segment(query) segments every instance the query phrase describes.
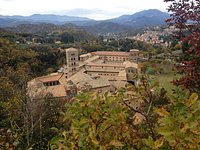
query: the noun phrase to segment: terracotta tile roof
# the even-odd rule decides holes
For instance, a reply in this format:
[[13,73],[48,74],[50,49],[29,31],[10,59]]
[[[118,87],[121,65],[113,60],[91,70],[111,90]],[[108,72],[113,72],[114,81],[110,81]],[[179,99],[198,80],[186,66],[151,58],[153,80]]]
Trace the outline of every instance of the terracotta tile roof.
[[125,52],[111,51],[99,51],[95,52],[92,52],[92,56],[93,55],[106,56],[104,55],[109,56],[128,56],[131,54],[129,52]]
[[123,64],[125,65],[125,69],[126,68],[132,67],[132,63],[130,62],[125,62]]
[[98,58],[99,60],[99,56],[94,56],[90,58],[85,61],[85,63],[96,61]]
[[44,91],[46,94],[49,93],[53,95],[55,97],[63,97],[67,96],[65,87],[62,85],[56,85],[54,86],[48,86]]
[[127,61],[123,63],[126,69],[127,68],[131,68],[129,67],[138,68],[138,64],[137,63],[133,63],[129,61]]
[[44,83],[48,82],[59,81],[60,78],[62,77],[63,73],[58,73],[54,74],[46,76],[38,77],[37,79],[42,82]]
[[117,89],[121,89],[119,88],[126,87],[124,86],[128,83],[126,81],[122,81],[118,80],[119,81],[110,81],[111,85],[112,85]]
[[77,52],[78,50],[74,48],[70,48],[66,49],[66,51]]
[[100,69],[96,70],[98,69],[87,69],[86,72],[88,73],[92,72],[103,73],[119,73],[120,69],[114,69],[110,70]]
[[82,72],[78,72],[72,76],[71,77],[67,79],[67,81],[71,81],[70,80],[74,83],[76,84],[85,82],[91,80],[92,80],[91,76],[89,76],[89,75]]
[[124,67],[124,65],[122,64],[111,64],[101,63],[102,64],[97,63],[89,62],[85,65],[88,66],[101,66],[105,67],[103,66],[108,67]]
[[86,56],[90,57],[91,55],[91,53],[85,53],[87,54],[83,54],[78,57],[88,57]]
[[93,89],[98,88],[107,87],[111,85],[108,80],[104,79],[96,79],[98,80],[94,80],[88,81],[88,84],[92,86],[92,88],[95,88]]
[[134,68],[138,68],[138,64],[136,63],[132,63],[132,67]]

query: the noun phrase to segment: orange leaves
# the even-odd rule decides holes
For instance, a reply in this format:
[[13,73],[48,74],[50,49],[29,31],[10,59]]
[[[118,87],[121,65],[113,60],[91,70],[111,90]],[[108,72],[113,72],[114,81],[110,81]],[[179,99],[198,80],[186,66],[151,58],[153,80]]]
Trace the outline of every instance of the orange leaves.
[[198,94],[196,93],[192,93],[192,94],[186,102],[186,106],[190,107],[191,106],[198,100]]
[[167,109],[162,108],[158,108],[154,110],[156,111],[155,112],[160,116],[167,116],[171,114],[167,111],[165,110]]
[[116,147],[120,147],[124,146],[120,141],[116,140],[112,140],[109,144]]

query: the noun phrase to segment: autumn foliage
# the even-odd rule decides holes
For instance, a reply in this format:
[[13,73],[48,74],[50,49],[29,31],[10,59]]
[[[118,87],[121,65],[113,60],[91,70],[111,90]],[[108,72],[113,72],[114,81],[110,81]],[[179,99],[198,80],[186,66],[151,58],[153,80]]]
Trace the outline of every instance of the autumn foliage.
[[182,44],[186,44],[189,47],[185,52],[186,57],[185,58],[178,66],[177,68],[179,72],[183,74],[183,76],[181,79],[174,81],[175,84],[186,88],[192,91],[198,92],[199,94],[200,90],[200,1],[198,0],[164,0],[165,2],[169,2],[170,4],[168,11],[172,13],[170,18],[165,21],[168,23],[174,26],[179,29],[179,31],[176,35],[176,37],[180,40]]

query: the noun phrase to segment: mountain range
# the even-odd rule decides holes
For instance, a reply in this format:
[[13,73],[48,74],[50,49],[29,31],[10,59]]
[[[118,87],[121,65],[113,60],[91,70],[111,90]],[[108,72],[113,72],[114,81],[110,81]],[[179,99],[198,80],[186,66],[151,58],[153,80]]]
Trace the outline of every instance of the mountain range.
[[128,30],[140,28],[165,24],[165,18],[169,18],[169,14],[156,9],[148,9],[150,10],[146,10],[130,15],[124,15],[116,18],[105,20],[103,20],[99,21],[83,17],[68,16],[64,16],[49,14],[36,14],[29,16],[4,16],[0,15],[0,27],[13,27],[22,24],[36,24],[45,23],[57,25],[71,24],[77,27],[85,30],[92,33],[96,34],[115,33],[119,33],[128,31]]

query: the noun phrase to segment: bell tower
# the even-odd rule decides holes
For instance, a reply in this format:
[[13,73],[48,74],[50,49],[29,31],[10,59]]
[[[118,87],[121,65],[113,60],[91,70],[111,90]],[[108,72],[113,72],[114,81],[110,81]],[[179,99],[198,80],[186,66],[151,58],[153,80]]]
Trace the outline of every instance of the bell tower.
[[78,61],[78,50],[74,48],[69,48],[67,49],[66,50],[66,64],[68,77],[69,77],[78,71],[78,64],[79,66]]

